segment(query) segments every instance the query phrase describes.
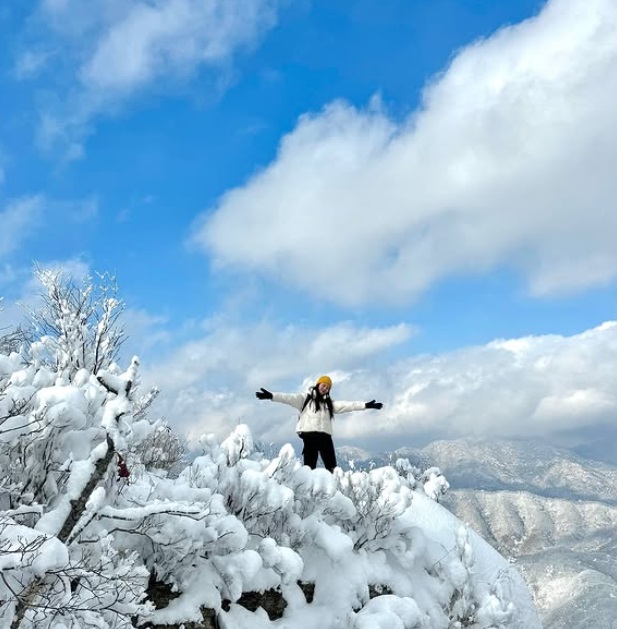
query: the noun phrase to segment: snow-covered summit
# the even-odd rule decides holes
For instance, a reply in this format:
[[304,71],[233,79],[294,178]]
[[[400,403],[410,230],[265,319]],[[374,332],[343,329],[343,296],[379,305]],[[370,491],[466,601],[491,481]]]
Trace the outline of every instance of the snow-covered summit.
[[[175,581],[183,593],[168,609],[153,613],[157,622],[180,622],[194,604],[220,609],[221,597],[237,599],[243,590],[279,588],[288,605],[282,618],[276,622],[235,605],[221,615],[229,627],[261,629],[271,626],[313,628],[400,628],[509,627],[541,627],[529,593],[519,573],[484,541],[423,491],[403,468],[383,467],[366,472],[310,470],[302,465],[288,444],[273,461],[252,457],[250,432],[242,425],[221,445],[209,441],[206,452],[181,474],[172,493],[209,489],[209,501],[228,507],[220,512],[218,521],[211,523],[224,547],[194,554],[189,565],[178,562],[160,577]],[[297,582],[315,583],[314,599],[308,604]],[[371,599],[368,593],[376,588],[389,594]],[[210,588],[197,588],[197,584],[211,583]],[[192,545],[206,543],[192,538]]]

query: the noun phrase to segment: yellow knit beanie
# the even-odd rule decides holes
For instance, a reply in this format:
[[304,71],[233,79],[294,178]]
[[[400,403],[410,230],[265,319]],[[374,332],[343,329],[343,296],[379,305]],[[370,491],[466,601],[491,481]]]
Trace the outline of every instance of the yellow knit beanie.
[[317,387],[318,387],[320,383],[324,383],[328,385],[331,389],[332,387],[332,381],[330,377],[326,375],[320,376],[315,385]]

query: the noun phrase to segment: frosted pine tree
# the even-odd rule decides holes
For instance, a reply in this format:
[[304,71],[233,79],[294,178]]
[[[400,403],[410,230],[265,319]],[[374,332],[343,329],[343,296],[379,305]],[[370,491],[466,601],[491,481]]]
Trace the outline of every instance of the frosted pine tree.
[[[27,331],[5,336],[0,347],[0,468],[2,472],[0,526],[1,579],[0,618],[6,627],[46,627],[62,620],[67,627],[92,622],[93,613],[101,627],[129,627],[131,616],[143,611],[140,605],[148,574],[133,555],[117,551],[102,531],[83,545],[81,534],[117,489],[116,465],[119,453],[130,448],[136,435],[139,439],[150,431],[145,420],[132,421],[135,392],[139,387],[137,359],[123,372],[115,363],[124,334],[117,321],[122,308],[111,283],[96,287],[89,279],[78,287],[59,272],[40,270],[36,273],[43,289],[41,308],[28,312],[30,326]],[[110,580],[111,566],[116,577]]]

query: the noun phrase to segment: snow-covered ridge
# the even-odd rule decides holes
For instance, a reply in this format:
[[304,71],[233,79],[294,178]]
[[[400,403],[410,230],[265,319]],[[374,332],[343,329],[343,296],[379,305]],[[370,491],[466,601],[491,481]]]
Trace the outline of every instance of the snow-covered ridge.
[[387,455],[377,455],[367,456],[365,461],[372,461],[374,465],[382,465],[393,458],[404,457],[419,466],[436,465],[443,471],[452,487],[458,489],[482,489],[492,491],[525,491],[549,498],[561,498],[569,500],[597,501],[617,505],[617,467],[582,457],[569,450],[542,445],[531,441],[483,440],[462,439],[451,441],[435,441],[421,449],[402,448]]
[[[67,550],[84,558],[80,542],[90,545],[96,538],[105,540],[105,548],[121,561],[111,565],[129,578],[134,596],[140,585],[145,592],[147,573],[170,585],[180,594],[166,608],[155,611],[132,600],[133,612],[156,624],[174,624],[201,619],[202,608],[214,609],[226,626],[264,628],[272,624],[265,614],[252,613],[233,603],[227,612],[222,609],[223,600],[237,601],[245,591],[280,590],[287,603],[283,627],[347,627],[357,629],[400,627],[513,627],[522,622],[529,627],[539,627],[531,599],[519,574],[495,551],[427,495],[403,461],[398,468],[384,467],[365,472],[311,470],[301,465],[289,444],[271,462],[254,452],[249,428],[240,425],[222,445],[211,439],[204,440],[204,452],[175,479],[149,472],[133,460],[132,483],[107,492],[107,499],[91,504],[90,522]],[[298,584],[298,580],[315,583],[314,599],[308,604]],[[60,568],[57,564],[23,570],[22,577],[34,578],[52,567],[56,574]],[[384,586],[391,594],[370,600],[369,587]],[[129,627],[120,614],[110,618],[104,626]],[[2,537],[9,539],[15,526],[7,519]],[[56,626],[39,617],[35,626]]]
[[518,556],[552,549],[561,546],[580,551],[595,550],[614,536],[617,529],[617,507],[597,502],[546,498],[527,492],[498,492],[454,490],[448,494],[447,504],[463,521],[467,522],[498,550],[509,557],[515,549]]

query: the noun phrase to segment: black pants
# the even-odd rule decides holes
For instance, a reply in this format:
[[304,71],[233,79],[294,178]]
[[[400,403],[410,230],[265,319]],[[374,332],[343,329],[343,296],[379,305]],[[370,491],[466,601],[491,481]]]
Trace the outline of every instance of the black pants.
[[308,465],[312,469],[316,468],[318,457],[320,455],[326,469],[332,472],[337,464],[333,441],[331,435],[323,432],[303,432],[298,435],[303,439],[304,445],[302,453],[304,458],[304,465]]

